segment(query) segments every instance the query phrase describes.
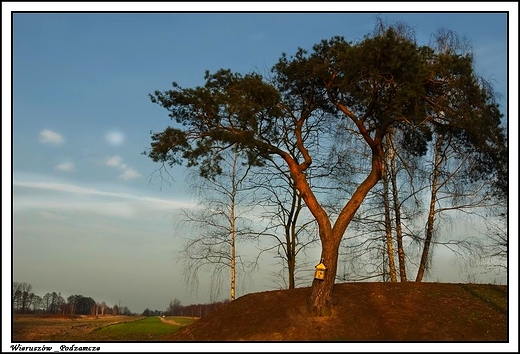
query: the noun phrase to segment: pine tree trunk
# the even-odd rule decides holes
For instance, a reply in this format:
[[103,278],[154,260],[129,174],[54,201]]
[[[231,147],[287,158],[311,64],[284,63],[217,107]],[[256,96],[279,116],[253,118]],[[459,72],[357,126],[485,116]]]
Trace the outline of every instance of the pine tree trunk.
[[[308,304],[309,309],[312,315],[317,316],[327,316],[331,315],[331,303],[337,269],[337,265],[339,248],[339,242],[323,242],[323,240],[321,257],[322,261],[326,268],[324,280],[314,279],[312,285],[312,289]],[[332,238],[330,234],[330,237],[321,238],[327,240]]]
[[[331,303],[337,269],[337,265],[339,252],[339,247],[344,234],[358,209],[368,193],[377,183],[381,179],[384,168],[383,160],[384,154],[380,139],[377,143],[372,143],[372,170],[365,180],[360,184],[350,199],[339,214],[332,228],[327,214],[311,193],[306,179],[300,184],[301,174],[299,179],[295,179],[296,184],[309,208],[315,217],[319,227],[319,234],[322,244],[322,252],[321,257],[327,269],[324,280],[313,279],[312,290],[308,305],[311,314],[319,316],[331,315]],[[307,198],[311,194],[313,199]]]

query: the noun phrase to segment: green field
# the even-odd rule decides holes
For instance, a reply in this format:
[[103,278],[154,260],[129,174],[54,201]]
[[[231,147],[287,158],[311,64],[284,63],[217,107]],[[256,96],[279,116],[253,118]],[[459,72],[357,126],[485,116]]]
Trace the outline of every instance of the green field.
[[15,314],[13,318],[13,341],[61,341],[65,342],[78,341],[162,341],[180,328],[189,325],[194,322],[197,318],[171,316],[165,317],[106,316],[64,316],[21,314]]
[[195,319],[180,317],[167,317],[163,319],[171,323],[167,323],[164,322],[158,317],[147,317],[136,321],[111,325],[103,327],[93,331],[86,336],[85,340],[94,341],[161,341],[167,335],[175,332],[182,327],[193,323]]

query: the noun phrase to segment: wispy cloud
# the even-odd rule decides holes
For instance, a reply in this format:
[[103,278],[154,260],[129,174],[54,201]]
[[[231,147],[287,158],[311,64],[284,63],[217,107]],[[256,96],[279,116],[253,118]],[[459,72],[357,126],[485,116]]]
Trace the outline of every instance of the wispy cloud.
[[124,141],[124,135],[122,132],[116,131],[110,131],[112,132],[108,132],[105,137],[107,141],[110,145],[117,146],[122,145]]
[[122,159],[118,156],[111,156],[113,157],[108,157],[105,162],[106,165],[109,166],[114,167],[118,167],[122,166]]
[[56,170],[67,172],[71,172],[75,170],[75,166],[73,162],[69,162],[61,164],[60,164],[56,166],[55,167]]
[[98,189],[87,188],[71,184],[51,182],[29,182],[14,180],[13,182],[13,186],[41,189],[57,191],[77,194],[92,195],[109,196],[121,198],[130,198],[131,194],[121,193],[108,192],[97,190]]
[[40,132],[40,142],[47,144],[58,145],[62,144],[64,142],[64,138],[59,134],[50,130],[46,129],[45,129]]
[[[130,208],[133,204],[136,209],[140,209],[145,205],[147,209],[166,210],[170,211],[181,208],[192,208],[197,205],[188,201],[164,199],[152,197],[141,196],[130,193],[114,192],[110,192],[92,188],[88,188],[72,184],[52,182],[32,182],[13,180],[13,186],[43,190],[55,192],[60,192],[83,196],[106,197],[125,201],[125,208]],[[17,196],[13,204],[15,209],[25,209],[30,207],[50,209],[69,209],[74,206],[72,209],[79,209],[83,204],[86,208],[90,204],[94,205],[93,209],[113,204],[114,202],[110,203],[92,200],[88,203],[84,200],[66,201],[56,195],[55,197],[35,198],[24,196]]]
[[139,178],[142,176],[138,172],[131,168],[127,165],[123,163],[121,157],[117,156],[108,157],[105,161],[106,166],[113,167],[123,171],[123,172],[119,177],[124,180],[126,180]]
[[40,211],[39,214],[41,216],[44,218],[54,220],[65,220],[66,218],[65,216],[52,212],[44,211]]

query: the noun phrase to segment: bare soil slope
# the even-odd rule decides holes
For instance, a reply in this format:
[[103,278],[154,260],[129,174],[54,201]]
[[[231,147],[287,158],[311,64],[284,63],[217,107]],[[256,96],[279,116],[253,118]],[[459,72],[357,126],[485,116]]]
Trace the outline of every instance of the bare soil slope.
[[271,291],[248,294],[233,301],[222,308],[171,335],[167,340],[180,341],[363,341],[487,341],[507,342],[508,335],[507,286],[475,284],[420,283],[409,282],[405,283],[353,283],[337,284],[334,289],[332,315],[327,317],[312,317],[307,312],[306,302],[310,294],[310,288],[301,288],[289,290]]

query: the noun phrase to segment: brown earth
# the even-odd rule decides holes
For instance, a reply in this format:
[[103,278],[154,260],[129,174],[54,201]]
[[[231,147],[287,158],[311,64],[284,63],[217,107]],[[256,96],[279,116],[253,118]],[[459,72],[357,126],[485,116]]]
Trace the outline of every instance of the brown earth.
[[480,284],[409,283],[355,283],[335,284],[331,315],[326,317],[314,317],[309,315],[306,305],[310,292],[309,288],[251,293],[236,299],[218,310],[166,338],[172,341],[196,342],[217,341],[369,341],[418,341],[422,342],[449,341],[467,342],[482,341],[508,342],[508,321],[507,286]]

